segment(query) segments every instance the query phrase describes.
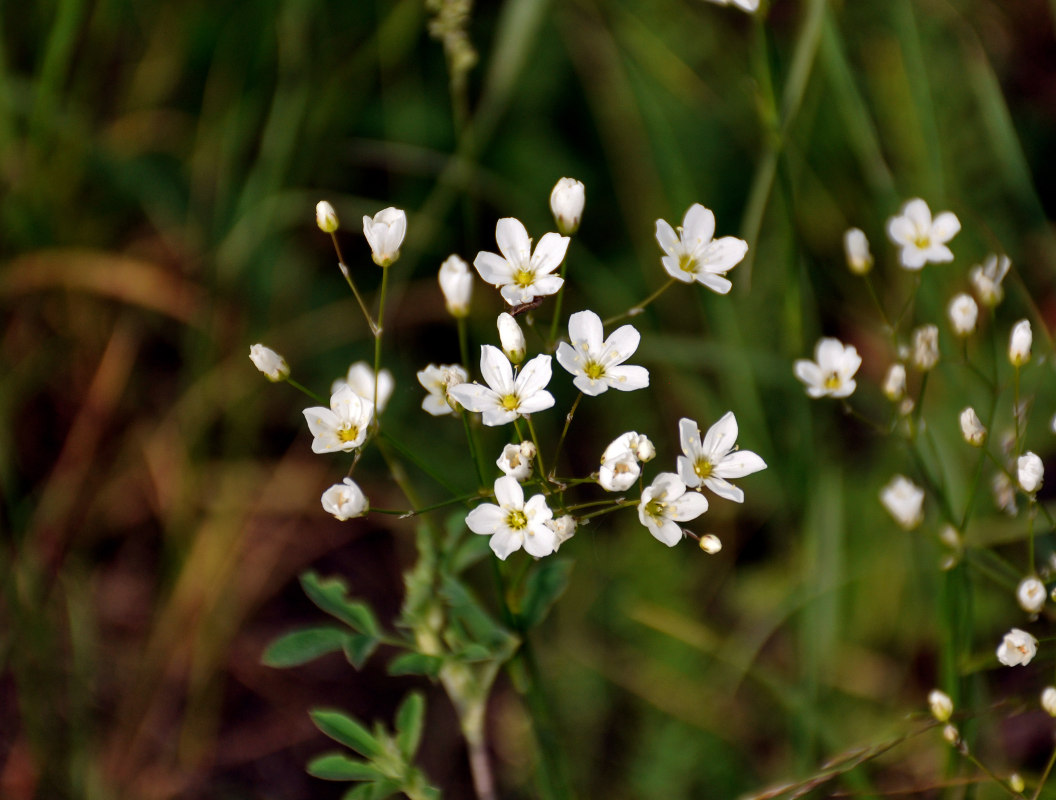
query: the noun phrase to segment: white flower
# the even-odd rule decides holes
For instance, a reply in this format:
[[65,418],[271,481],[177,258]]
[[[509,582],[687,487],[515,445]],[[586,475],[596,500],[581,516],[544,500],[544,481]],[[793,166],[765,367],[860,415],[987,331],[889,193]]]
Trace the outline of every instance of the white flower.
[[555,541],[554,550],[557,551],[561,544],[573,537],[577,526],[574,518],[570,515],[566,514],[558,518],[550,520],[545,523],[554,533],[555,537]]
[[852,379],[863,361],[852,345],[845,345],[836,338],[821,338],[817,343],[815,349],[815,361],[800,359],[794,363],[794,372],[797,378],[806,385],[807,394],[812,398],[827,396],[841,398],[850,396],[856,388],[856,382]]
[[1006,634],[996,652],[998,660],[1004,665],[1008,666],[1027,665],[1037,653],[1037,639],[1029,633],[1014,627],[1010,632]]
[[272,382],[284,381],[289,375],[290,371],[288,364],[281,355],[262,344],[253,344],[249,356],[254,366]]
[[923,520],[923,509],[924,491],[907,478],[901,475],[896,475],[882,490],[880,496],[881,501],[890,514],[900,526],[907,530],[914,528]]
[[610,443],[602,454],[601,465],[598,475],[598,482],[606,491],[615,492],[625,491],[631,487],[640,475],[639,461],[648,461],[655,456],[655,449],[648,438],[635,432],[626,432]]
[[733,5],[747,12],[752,13],[758,9],[759,5],[759,0],[711,0],[709,1],[717,5],[726,6]]
[[541,557],[551,554],[557,547],[555,531],[545,523],[552,519],[553,513],[542,494],[537,494],[525,503],[522,486],[512,476],[502,476],[494,482],[494,491],[497,504],[483,503],[468,513],[466,520],[467,525],[474,533],[491,536],[490,547],[500,559],[505,560],[509,555],[522,547],[532,556]]
[[725,276],[726,272],[736,266],[745,256],[749,245],[743,240],[729,236],[714,240],[715,220],[713,212],[699,204],[694,204],[687,211],[677,234],[670,224],[663,220],[657,220],[655,234],[657,241],[665,253],[661,260],[666,272],[678,281],[690,283],[695,280],[716,293],[727,294],[733,285]]
[[372,257],[375,263],[383,267],[389,266],[399,258],[399,249],[405,237],[407,225],[407,221],[405,211],[390,207],[379,212],[372,218],[368,216],[363,216],[363,232],[372,251]]
[[555,294],[563,284],[563,278],[551,274],[563,262],[570,239],[553,232],[544,234],[532,253],[531,241],[523,224],[515,218],[503,218],[496,223],[496,239],[501,255],[484,251],[478,252],[473,265],[484,281],[499,288],[501,296],[511,306],[529,303],[535,298]]
[[699,426],[696,421],[683,417],[679,423],[680,442],[684,455],[677,457],[677,470],[679,478],[690,488],[697,488],[703,485],[719,496],[739,503],[743,501],[743,491],[726,480],[740,478],[766,468],[765,462],[754,452],[736,449],[738,426],[735,416],[731,410],[711,426],[701,441]]
[[888,369],[882,386],[882,390],[885,396],[892,402],[899,402],[904,396],[906,391],[907,379],[906,369],[903,363],[896,362]]
[[346,477],[341,484],[334,484],[326,490],[321,497],[322,508],[339,520],[346,520],[364,515],[368,509],[367,499],[359,487],[350,478]]
[[643,491],[638,508],[639,519],[654,537],[670,547],[678,543],[683,537],[682,528],[675,523],[694,519],[708,510],[708,500],[699,492],[687,492],[687,486],[673,473],[659,473],[650,486]]
[[448,311],[452,316],[459,318],[467,316],[469,312],[473,286],[473,279],[467,263],[457,255],[451,255],[442,263],[438,275],[438,281],[445,299],[445,304]]
[[1043,691],[1041,695],[1041,707],[1051,716],[1056,718],[1056,687],[1048,686]]
[[985,442],[987,431],[975,411],[972,407],[966,407],[960,414],[959,420],[962,434],[966,442],[973,446],[980,447]]
[[637,440],[634,447],[634,451],[637,457],[641,462],[646,463],[650,461],[655,457],[656,453],[655,447],[646,435],[638,435]]
[[952,700],[947,694],[937,689],[933,689],[928,696],[928,703],[933,717],[940,722],[947,722],[950,718],[953,712],[954,708]]
[[335,210],[329,202],[325,201],[319,201],[316,207],[316,218],[317,226],[325,233],[332,233],[339,229],[339,221]]
[[305,409],[303,413],[314,438],[312,445],[313,452],[318,453],[354,450],[364,442],[371,422],[374,416],[374,408],[373,403],[357,394],[350,386],[346,385],[339,388],[331,397],[330,408],[316,407]]
[[1016,593],[1017,600],[1022,609],[1029,614],[1035,615],[1039,613],[1045,604],[1047,594],[1044,583],[1035,576],[1028,576],[1019,583]]
[[915,368],[921,371],[929,371],[936,365],[939,359],[938,334],[938,329],[936,325],[928,324],[919,327],[912,332],[912,361]]
[[523,481],[529,477],[532,471],[532,462],[536,455],[536,448],[533,442],[525,441],[518,444],[507,444],[496,462],[497,466],[502,470],[504,474],[514,478],[519,482]]
[[902,207],[900,215],[889,218],[887,225],[887,233],[892,242],[900,247],[900,263],[907,270],[919,270],[927,263],[943,263],[952,261],[954,256],[946,245],[960,230],[960,223],[952,212],[946,211],[939,214],[933,219],[929,208],[925,201],[919,198],[907,201]]
[[550,197],[550,207],[559,231],[565,235],[572,235],[578,230],[585,203],[585,188],[582,182],[574,179],[565,177],[560,179],[553,188]]
[[1002,282],[1009,270],[1011,263],[1008,256],[992,254],[987,257],[983,265],[975,265],[970,272],[970,280],[978,295],[981,302],[988,306],[993,307],[1000,303],[1003,297]]
[[1010,335],[1009,358],[1013,366],[1019,367],[1027,363],[1031,359],[1032,331],[1029,320],[1023,319],[1016,323]]
[[372,367],[365,360],[351,364],[345,377],[336,379],[332,384],[331,393],[335,393],[344,385],[350,386],[355,393],[366,400],[374,402],[375,394],[375,379],[377,383],[377,414],[383,412],[394,389],[394,380],[391,372],[387,369],[382,369],[376,378]]
[[510,360],[497,348],[490,345],[482,345],[480,367],[482,376],[489,386],[482,386],[477,383],[465,383],[450,388],[449,392],[466,410],[483,413],[483,423],[487,426],[503,425],[520,417],[552,407],[555,401],[552,395],[544,389],[551,377],[551,357],[547,355],[538,355],[523,366],[515,378]]
[[596,396],[611,388],[623,391],[630,391],[647,387],[649,383],[648,371],[642,366],[621,366],[637,349],[640,339],[638,331],[631,325],[620,326],[603,342],[603,329],[600,317],[592,311],[586,310],[571,314],[568,327],[571,345],[562,341],[558,346],[556,356],[559,364],[574,377],[573,384],[586,395]]
[[947,313],[954,332],[959,336],[968,336],[975,330],[978,314],[978,306],[970,294],[962,293],[955,296],[948,305]]
[[449,389],[454,386],[462,384],[468,381],[468,375],[465,369],[460,365],[438,365],[431,364],[417,373],[418,382],[429,392],[422,402],[422,409],[434,417],[453,413],[456,407],[449,395]]
[[870,250],[868,239],[863,231],[857,228],[851,228],[845,232],[843,241],[846,260],[851,272],[858,275],[864,275],[869,272],[873,265],[874,260]]
[[513,364],[518,364],[526,357],[526,342],[523,332],[513,316],[506,312],[498,314],[497,325],[502,350]]
[[1028,494],[1036,492],[1043,482],[1044,468],[1042,460],[1034,453],[1029,451],[1017,458],[1017,479],[1020,486]]

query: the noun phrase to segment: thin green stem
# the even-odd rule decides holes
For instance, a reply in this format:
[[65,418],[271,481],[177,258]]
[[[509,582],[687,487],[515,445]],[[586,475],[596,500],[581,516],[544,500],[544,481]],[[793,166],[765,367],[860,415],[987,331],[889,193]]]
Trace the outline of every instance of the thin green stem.
[[1054,748],[1053,752],[1048,761],[1039,780],[1038,784],[1032,796],[1031,800],[1038,800],[1043,789],[1049,777],[1056,762],[1056,748]]
[[[571,422],[574,415],[583,396],[581,391],[577,396],[569,412],[567,413],[563,429],[554,453],[553,467],[556,470],[559,457]],[[555,479],[551,473],[550,480]]]
[[383,320],[385,308],[388,281],[390,269],[389,267],[382,267],[382,279],[379,304],[377,325],[374,331],[375,340],[374,355],[374,374],[375,374],[373,399],[375,409],[377,409],[377,401],[378,375],[380,371],[381,363],[381,348],[383,328]]
[[[562,288],[557,294],[555,300],[552,320],[546,348],[547,352],[552,352],[556,345],[557,332],[560,321],[565,284],[562,284]],[[567,256],[562,262],[560,269],[559,276],[564,280],[566,272],[567,260]]]
[[439,509],[454,505],[465,503],[471,500],[480,498],[480,492],[473,492],[473,493],[451,498],[425,507],[414,509],[388,509],[370,508],[371,512],[400,516],[400,518],[409,518]]
[[459,347],[459,351],[462,365],[468,370],[470,370],[470,365],[468,353],[468,335],[466,317],[457,317],[457,327]]
[[868,292],[880,316],[883,323],[891,338],[893,346],[897,344],[896,339],[896,332],[895,328],[888,317],[874,285],[869,274],[863,275],[863,280],[867,286]]
[[653,302],[668,289],[677,282],[675,278],[670,278],[667,282],[641,302],[622,313],[604,320],[602,324],[606,327],[622,320],[636,316],[642,313],[647,306]]
[[463,423],[471,456],[476,469],[479,485],[482,487],[486,485],[485,475],[482,462],[478,450],[476,438],[471,427],[468,412],[460,408],[460,413]]
[[371,315],[351,276],[350,271],[344,260],[335,231],[330,234],[339,262],[339,267],[341,272],[350,288],[362,311],[372,333],[376,335],[378,328]]
[[536,448],[536,463],[539,475],[544,484],[544,492],[548,493],[551,489],[550,481],[546,474],[541,447],[530,415],[526,415],[524,418],[527,424],[531,438]]
[[294,388],[297,389],[309,397],[317,402],[324,404],[329,402],[287,375],[285,382]]

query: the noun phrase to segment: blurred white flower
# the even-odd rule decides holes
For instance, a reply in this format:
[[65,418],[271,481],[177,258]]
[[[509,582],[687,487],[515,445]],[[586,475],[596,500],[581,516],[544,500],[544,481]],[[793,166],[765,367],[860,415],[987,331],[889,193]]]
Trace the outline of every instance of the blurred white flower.
[[841,398],[850,396],[856,388],[856,383],[853,377],[862,363],[861,359],[853,345],[845,345],[836,338],[821,338],[817,343],[815,349],[815,361],[800,359],[794,363],[794,375],[805,384],[808,396],[815,398],[826,396]]
[[316,206],[316,218],[317,226],[325,233],[332,233],[339,229],[339,221],[334,207],[328,201],[319,201]]
[[1018,512],[1015,494],[1015,488],[1010,477],[1003,472],[999,472],[994,475],[991,486],[996,506],[1010,516],[1015,516]]
[[947,313],[954,333],[962,337],[970,335],[975,330],[978,316],[978,306],[970,294],[962,293],[953,297],[948,306]]
[[525,441],[518,444],[507,444],[496,462],[497,466],[502,470],[504,474],[514,478],[520,483],[529,477],[532,471],[532,464],[537,452],[534,443],[530,441]]
[[445,305],[449,313],[456,318],[462,318],[469,314],[473,285],[473,278],[468,265],[460,256],[452,254],[442,263],[438,275],[438,281],[445,300]]
[[632,325],[625,325],[612,332],[607,340],[603,340],[603,327],[600,317],[592,311],[584,310],[570,315],[568,327],[571,344],[560,342],[555,355],[560,365],[574,377],[573,384],[586,395],[596,396],[611,388],[627,392],[649,386],[649,373],[644,367],[623,364],[637,349],[640,339],[638,331]]
[[730,483],[728,479],[740,478],[764,469],[766,465],[762,458],[753,452],[739,450],[736,446],[738,427],[735,416],[731,410],[713,424],[701,440],[699,425],[693,419],[682,418],[679,423],[680,444],[684,455],[677,457],[677,474],[688,488],[697,488],[703,485],[719,496],[739,503],[743,501],[743,490]]
[[290,369],[284,358],[273,350],[261,344],[253,344],[249,356],[254,366],[272,382],[284,381],[290,375]]
[[555,538],[554,550],[557,551],[561,544],[573,537],[577,526],[574,518],[570,515],[566,515],[547,521],[545,524],[554,532]]
[[699,204],[694,204],[687,210],[678,233],[664,220],[656,220],[655,237],[665,253],[661,260],[665,270],[672,277],[681,282],[690,283],[695,280],[716,293],[727,294],[733,285],[724,275],[741,261],[747,252],[748,246],[744,240],[730,236],[714,239],[715,221],[713,212]]
[[[331,393],[335,393],[343,386],[350,386],[354,392],[363,398],[373,403],[375,394],[375,375],[372,367],[365,361],[359,361],[351,364],[345,377],[336,379],[332,384]],[[394,380],[391,372],[387,369],[382,369],[377,377],[377,414],[383,412],[394,389]]]
[[892,402],[899,402],[905,395],[907,384],[907,373],[904,364],[896,362],[888,369],[882,386],[882,390],[885,396]]
[[501,296],[511,306],[529,303],[535,298],[555,294],[564,283],[564,278],[551,274],[559,267],[565,256],[570,238],[551,232],[543,235],[533,253],[531,247],[532,243],[523,224],[515,218],[503,218],[496,223],[496,239],[501,255],[484,251],[478,252],[473,265],[484,281],[499,288]]
[[643,492],[638,507],[639,519],[654,537],[670,547],[678,543],[683,537],[682,528],[676,523],[694,519],[708,510],[708,500],[699,492],[688,492],[685,484],[673,473],[660,473]]
[[914,367],[922,372],[932,370],[939,360],[938,327],[932,324],[928,324],[919,327],[912,332],[912,362]]
[[868,273],[874,264],[874,260],[870,250],[869,242],[864,232],[857,228],[851,228],[845,232],[843,242],[847,264],[851,272],[858,275],[864,275]]
[[1019,367],[1027,363],[1031,359],[1032,336],[1031,324],[1026,318],[1015,324],[1010,335],[1009,358],[1013,366]]
[[923,503],[925,495],[924,491],[907,478],[901,475],[897,475],[881,490],[880,497],[882,503],[897,523],[906,530],[910,530],[916,527],[923,519]]
[[375,263],[383,267],[389,266],[399,258],[399,249],[405,237],[407,226],[407,221],[405,211],[390,207],[379,212],[372,218],[368,216],[363,216],[363,231],[372,252],[372,257]]
[[943,738],[952,746],[957,746],[960,741],[960,735],[958,729],[952,724],[948,724],[943,727],[942,734]]
[[1047,592],[1042,581],[1035,576],[1027,576],[1019,583],[1016,593],[1017,601],[1023,610],[1032,615],[1039,613],[1045,604]]
[[519,364],[526,357],[526,342],[523,332],[513,316],[506,312],[498,314],[497,327],[501,346],[504,353],[514,365]]
[[975,411],[972,407],[966,407],[960,414],[959,420],[962,434],[966,442],[973,446],[979,447],[985,442],[987,431]]
[[436,416],[444,415],[453,413],[456,408],[452,399],[449,395],[449,389],[454,386],[462,384],[468,381],[468,375],[465,369],[460,365],[438,365],[431,364],[417,373],[418,381],[428,393],[422,402],[422,408],[431,415]]
[[1031,451],[1027,451],[1017,459],[1017,480],[1022,489],[1029,494],[1036,492],[1040,487],[1043,481],[1044,471],[1044,466],[1041,458]]
[[952,715],[954,708],[952,700],[947,694],[938,689],[933,689],[928,696],[928,703],[932,715],[938,722],[947,722]]
[[551,356],[539,355],[528,361],[515,377],[510,360],[497,348],[490,345],[481,345],[480,373],[488,385],[484,386],[477,383],[464,383],[450,388],[448,393],[469,411],[482,412],[484,426],[494,426],[506,424],[522,416],[553,407],[554,397],[545,388],[551,377]]
[[759,8],[759,0],[711,0],[709,1],[717,5],[726,6],[732,5],[745,11],[753,14]]
[[550,207],[560,233],[569,236],[575,233],[579,227],[585,203],[585,188],[583,183],[577,180],[565,177],[560,179],[555,185],[550,196]]
[[342,483],[333,485],[326,490],[321,497],[321,503],[324,510],[332,515],[337,519],[342,521],[361,516],[368,511],[368,502],[362,490],[353,482],[351,478],[345,477]]
[[946,244],[960,231],[960,223],[952,212],[946,211],[939,214],[933,220],[930,209],[924,200],[917,198],[908,201],[903,205],[899,215],[891,217],[887,224],[887,233],[892,242],[901,248],[899,257],[901,265],[907,270],[919,270],[927,263],[943,263],[952,261],[954,257]]
[[601,465],[598,475],[598,482],[606,491],[615,492],[627,491],[640,476],[639,460],[650,460],[640,458],[639,452],[643,452],[651,458],[655,453],[651,443],[646,437],[634,432],[626,432],[610,443],[602,454]]
[[990,254],[982,265],[975,265],[970,272],[970,280],[981,302],[985,305],[993,307],[1000,303],[1003,297],[1002,282],[1009,270],[1011,263],[1007,255]]
[[996,652],[998,660],[1004,665],[1008,666],[1027,665],[1037,653],[1037,639],[1029,633],[1017,628],[1013,628],[1004,637]]
[[370,425],[374,417],[374,407],[371,401],[360,396],[350,386],[346,385],[339,388],[331,397],[330,408],[316,407],[305,409],[303,413],[314,439],[312,445],[313,452],[318,453],[354,450],[364,442]]
[[505,560],[509,555],[522,547],[531,555],[538,558],[551,554],[556,548],[556,533],[546,523],[552,519],[553,513],[542,494],[536,494],[525,503],[522,487],[514,477],[504,476],[496,479],[494,486],[496,503],[482,503],[468,513],[465,524],[475,533],[490,536],[490,547],[500,559]]
[[1041,707],[1051,716],[1056,718],[1056,687],[1048,686],[1042,691],[1041,698]]

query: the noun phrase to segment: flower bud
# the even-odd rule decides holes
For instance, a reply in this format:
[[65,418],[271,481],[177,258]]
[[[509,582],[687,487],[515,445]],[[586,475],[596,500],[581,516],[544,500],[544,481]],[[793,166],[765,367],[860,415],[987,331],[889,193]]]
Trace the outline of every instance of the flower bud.
[[976,265],[970,272],[970,280],[981,302],[989,307],[993,307],[1000,303],[1003,296],[1002,282],[1010,267],[1011,263],[1008,256],[992,254],[987,257],[983,265]]
[[896,475],[882,490],[880,496],[881,502],[899,525],[908,531],[914,528],[923,520],[923,504],[925,493],[910,480],[902,475]]
[[962,293],[955,296],[951,301],[947,310],[952,329],[956,335],[964,337],[970,335],[975,329],[978,316],[978,306],[970,294]]
[[497,324],[500,341],[503,351],[513,364],[519,364],[526,356],[526,344],[524,335],[514,317],[506,312],[501,312],[497,319]]
[[1017,459],[1017,480],[1022,489],[1029,494],[1036,492],[1043,482],[1044,466],[1039,456],[1029,450]]
[[1032,615],[1040,612],[1046,602],[1046,589],[1041,580],[1034,576],[1028,576],[1019,583],[1016,594],[1018,603],[1024,611]]
[[329,202],[325,201],[319,201],[316,206],[316,221],[320,230],[328,234],[333,233],[339,229],[339,221],[335,210]]
[[522,482],[530,476],[532,469],[532,462],[537,452],[534,443],[526,441],[519,444],[506,444],[496,464],[505,474],[515,478],[518,482]]
[[1009,358],[1013,366],[1019,367],[1029,362],[1031,356],[1032,338],[1032,332],[1029,320],[1023,319],[1016,323],[1010,335]]
[[963,436],[966,442],[973,446],[978,447],[982,446],[985,441],[987,433],[986,429],[982,424],[977,414],[972,407],[967,407],[960,413],[960,425]]
[[710,555],[714,555],[721,551],[722,547],[721,541],[715,534],[706,534],[700,537],[699,546],[701,550]]
[[635,453],[637,457],[641,462],[646,463],[650,461],[655,457],[656,453],[655,447],[649,438],[644,435],[639,435],[635,449]]
[[1025,790],[1025,783],[1022,777],[1017,773],[1012,773],[1009,778],[1008,781],[1009,788],[1015,793],[1020,794]]
[[942,733],[943,737],[950,745],[955,746],[959,744],[960,738],[958,729],[953,724],[948,724],[944,726]]
[[1027,632],[1017,628],[1013,628],[1004,636],[996,654],[999,661],[1004,665],[1009,666],[1026,665],[1036,656],[1038,640]]
[[863,231],[857,228],[851,228],[844,233],[844,248],[847,264],[851,272],[857,275],[865,275],[871,270],[874,260],[870,250],[869,243]]
[[885,377],[882,388],[884,395],[892,402],[898,402],[904,397],[906,390],[907,377],[905,365],[895,362],[889,369]]
[[939,360],[938,336],[938,329],[935,325],[929,324],[917,328],[913,333],[913,353],[912,358],[914,366],[921,371],[932,370]]
[[282,356],[262,344],[253,344],[249,356],[255,367],[271,381],[276,382],[284,380],[290,375],[289,366]]
[[1043,691],[1041,695],[1041,707],[1051,716],[1056,718],[1056,687],[1048,686]]
[[363,216],[363,225],[364,235],[371,249],[374,262],[380,266],[387,267],[396,261],[399,257],[399,249],[405,237],[407,225],[406,215],[404,211],[390,207],[379,212],[372,218],[368,216]]
[[578,230],[585,203],[585,187],[580,181],[570,178],[561,178],[553,188],[550,198],[550,207],[560,233],[567,236],[574,234]]
[[574,534],[577,526],[574,518],[567,514],[555,519],[549,520],[544,523],[555,532],[555,552],[559,548],[561,544],[570,539]]
[[368,510],[368,502],[362,491],[350,478],[346,477],[341,484],[336,484],[327,489],[320,498],[323,509],[341,521],[364,515]]
[[937,689],[933,689],[928,696],[928,702],[932,716],[939,722],[947,722],[950,718],[953,712],[954,708],[952,700],[947,694]]
[[441,265],[438,276],[438,280],[445,299],[446,308],[451,315],[457,318],[466,317],[469,313],[473,284],[473,279],[466,262],[457,255],[451,255]]

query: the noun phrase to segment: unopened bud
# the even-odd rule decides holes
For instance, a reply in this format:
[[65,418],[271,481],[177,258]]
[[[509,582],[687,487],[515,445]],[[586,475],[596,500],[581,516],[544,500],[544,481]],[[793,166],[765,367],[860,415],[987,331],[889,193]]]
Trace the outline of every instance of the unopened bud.
[[947,694],[937,689],[933,689],[928,696],[928,702],[932,716],[939,722],[947,722],[950,718],[953,712],[954,708],[952,700]]
[[519,364],[526,356],[526,344],[523,332],[512,315],[506,312],[501,312],[497,319],[497,324],[500,341],[503,351],[513,364]]
[[867,238],[863,231],[857,228],[851,228],[844,233],[844,247],[847,264],[851,272],[858,275],[866,275],[872,267],[874,262]]
[[721,541],[715,534],[706,534],[700,537],[699,544],[700,549],[709,555],[713,555],[721,551],[722,547]]
[[970,335],[975,329],[978,316],[978,307],[974,299],[969,294],[963,293],[955,296],[950,303],[947,310],[952,329],[956,335],[963,337]]
[[892,402],[898,402],[905,396],[907,380],[907,375],[905,366],[901,363],[896,362],[888,369],[883,383],[882,390],[885,396]]
[[438,281],[444,296],[446,308],[451,315],[457,318],[465,317],[469,314],[473,285],[473,279],[466,262],[457,255],[451,255],[441,265],[438,276]]
[[966,442],[973,446],[978,447],[982,446],[986,438],[987,432],[973,408],[967,407],[960,413],[960,425],[963,436]]
[[1027,363],[1031,359],[1032,331],[1029,320],[1023,319],[1016,323],[1010,335],[1009,358],[1013,366],[1019,367]]
[[939,360],[938,329],[935,325],[929,324],[917,328],[913,333],[913,365],[922,372],[932,370]]
[[271,381],[276,382],[284,380],[290,375],[289,366],[282,356],[262,344],[253,344],[249,356],[255,367]]
[[1051,716],[1056,718],[1056,687],[1048,686],[1043,691],[1041,695],[1041,707]]
[[1019,583],[1016,594],[1018,603],[1025,612],[1034,615],[1040,612],[1046,602],[1046,589],[1041,580],[1034,576],[1028,576]]
[[574,234],[578,230],[585,203],[585,187],[580,181],[570,178],[561,178],[553,188],[550,198],[550,207],[560,233],[567,236]]
[[1017,773],[1012,773],[1009,778],[1009,786],[1012,790],[1014,792],[1018,794],[1023,792],[1025,788],[1025,783],[1022,777]]
[[325,233],[333,233],[339,229],[339,221],[334,207],[328,201],[319,201],[316,207],[316,222],[321,231]]
[[1042,483],[1044,474],[1044,466],[1039,456],[1029,450],[1017,459],[1017,479],[1021,489],[1029,494],[1036,492]]

